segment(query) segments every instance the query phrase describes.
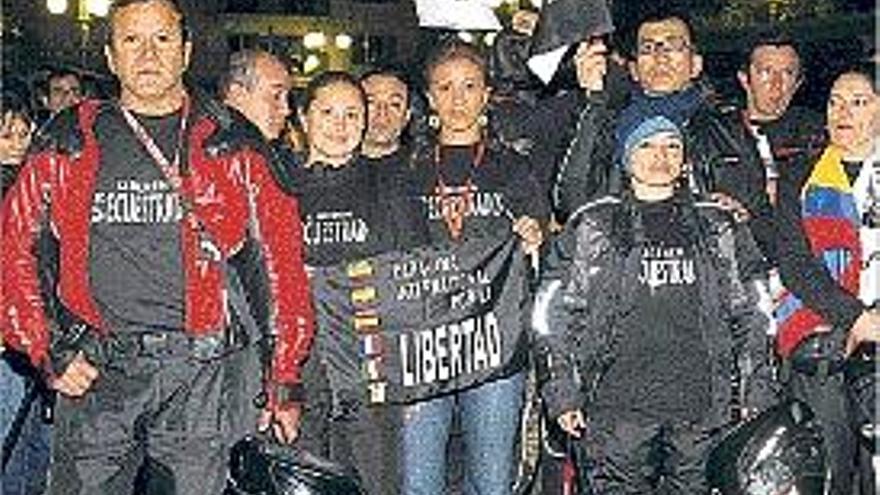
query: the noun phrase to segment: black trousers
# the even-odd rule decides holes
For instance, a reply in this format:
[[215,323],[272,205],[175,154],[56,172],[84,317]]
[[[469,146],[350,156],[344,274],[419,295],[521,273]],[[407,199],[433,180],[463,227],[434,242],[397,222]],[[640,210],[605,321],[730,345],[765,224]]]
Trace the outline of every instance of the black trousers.
[[246,350],[209,359],[194,358],[189,352],[174,352],[153,356],[134,355],[111,361],[103,365],[93,387],[81,398],[59,397],[56,409],[49,494],[53,495],[98,494],[126,495],[135,493],[135,480],[146,459],[150,460],[150,475],[166,477],[161,480],[150,480],[150,484],[177,495],[215,495],[223,491],[229,447],[240,436],[253,430],[258,412],[251,403],[253,389],[259,381],[259,374],[244,363],[253,359]]
[[307,400],[304,407],[298,444],[307,451],[330,459],[358,476],[367,495],[397,495],[400,490],[400,451],[401,407],[389,404],[378,406],[357,405],[342,414],[334,413],[332,403],[332,392],[326,376],[326,370],[318,355],[314,354],[305,364],[303,371],[303,382],[306,388]]
[[827,376],[813,375],[792,370],[787,386],[792,396],[808,404],[814,412],[820,424],[826,453],[826,465],[831,471],[831,495],[852,495],[854,487],[854,477],[857,471],[857,437],[853,428],[850,405],[845,386],[843,373],[838,373]]
[[400,493],[400,454],[401,406],[383,405],[374,407],[361,407],[349,417],[332,420],[331,458],[337,462],[350,467],[357,472],[367,495],[396,495]]
[[622,420],[613,421],[609,417],[608,421],[591,421],[581,440],[581,446],[590,465],[586,470],[591,474],[590,484],[595,495],[639,495],[654,494],[699,495],[708,493],[704,471],[705,463],[713,440],[699,426],[680,424],[639,424]]

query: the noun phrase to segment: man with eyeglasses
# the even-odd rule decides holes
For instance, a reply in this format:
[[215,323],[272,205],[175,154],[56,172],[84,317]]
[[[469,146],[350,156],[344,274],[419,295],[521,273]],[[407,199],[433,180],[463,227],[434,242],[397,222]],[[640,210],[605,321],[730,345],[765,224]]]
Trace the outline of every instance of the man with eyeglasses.
[[[764,171],[754,146],[749,142],[747,130],[735,113],[723,112],[712,103],[709,94],[699,80],[704,61],[695,48],[690,28],[683,16],[664,12],[645,18],[638,27],[635,58],[630,64],[630,75],[638,86],[623,109],[616,112],[603,96],[609,90],[603,82],[608,64],[604,41],[596,40],[586,49],[578,62],[580,74],[593,79],[589,100],[580,117],[576,134],[560,167],[555,192],[558,210],[570,213],[600,193],[619,189],[619,181],[613,168],[615,144],[622,139],[617,123],[641,114],[662,114],[681,127],[688,145],[690,172],[682,180],[689,180],[691,191],[701,195],[711,195],[729,209],[737,219],[748,224],[765,257],[773,258],[772,237],[773,233],[770,203],[764,188]],[[751,275],[759,266],[746,266],[744,271]],[[609,119],[609,111],[617,114]]]

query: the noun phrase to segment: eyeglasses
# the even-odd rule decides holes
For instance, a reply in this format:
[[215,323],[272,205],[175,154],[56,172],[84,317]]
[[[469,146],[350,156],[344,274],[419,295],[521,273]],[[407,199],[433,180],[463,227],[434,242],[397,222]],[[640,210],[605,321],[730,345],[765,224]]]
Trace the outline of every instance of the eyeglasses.
[[639,43],[637,50],[639,56],[644,56],[662,54],[682,53],[690,48],[690,43],[686,38],[680,37],[671,37],[671,38],[660,40],[644,40]]
[[785,81],[790,83],[796,81],[799,77],[800,74],[797,68],[788,68],[788,67],[779,69],[777,68],[765,66],[755,67],[755,72],[758,78],[761,82],[766,83],[772,80],[774,76],[778,76]]

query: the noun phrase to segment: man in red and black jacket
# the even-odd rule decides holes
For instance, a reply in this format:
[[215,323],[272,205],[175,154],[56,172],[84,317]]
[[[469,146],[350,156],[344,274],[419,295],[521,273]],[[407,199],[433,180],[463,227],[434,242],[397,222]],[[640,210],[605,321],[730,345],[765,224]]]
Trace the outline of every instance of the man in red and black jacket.
[[[249,311],[268,340],[259,425],[283,441],[295,440],[302,397],[298,368],[308,352],[313,332],[313,316],[302,256],[302,236],[295,199],[280,190],[259,141],[236,133],[217,106],[189,96],[182,81],[191,51],[181,10],[174,0],[123,0],[115,2],[110,15],[110,38],[105,49],[110,70],[120,79],[120,99],[110,102],[87,101],[55,118],[37,140],[16,182],[0,207],[3,246],[0,324],[4,344],[25,352],[59,394],[56,413],[50,494],[132,493],[136,474],[146,460],[168,475],[178,494],[213,494],[222,492],[228,447],[241,426],[234,415],[241,408],[241,337],[230,330],[237,315],[226,306],[235,294],[226,277],[234,271],[248,297]],[[43,276],[48,252],[57,252],[56,280],[50,285]]]

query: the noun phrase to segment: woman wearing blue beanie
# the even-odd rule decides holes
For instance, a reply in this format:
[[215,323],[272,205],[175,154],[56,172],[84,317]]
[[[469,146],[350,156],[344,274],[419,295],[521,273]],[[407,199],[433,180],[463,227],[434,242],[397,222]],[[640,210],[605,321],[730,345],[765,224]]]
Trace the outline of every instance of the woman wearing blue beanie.
[[[735,225],[728,213],[714,204],[695,202],[683,178],[685,146],[680,129],[665,116],[647,115],[623,125],[616,158],[629,180],[623,192],[586,205],[575,213],[551,251],[532,320],[537,333],[538,361],[548,368],[548,378],[541,390],[549,413],[585,455],[580,471],[597,495],[625,493],[708,494],[704,473],[705,458],[712,444],[733,421],[732,411],[756,410],[772,402],[773,394],[763,336],[765,318],[756,305],[757,296],[741,283],[735,252]],[[745,403],[735,401],[730,379],[737,363],[752,363],[743,377]]]

